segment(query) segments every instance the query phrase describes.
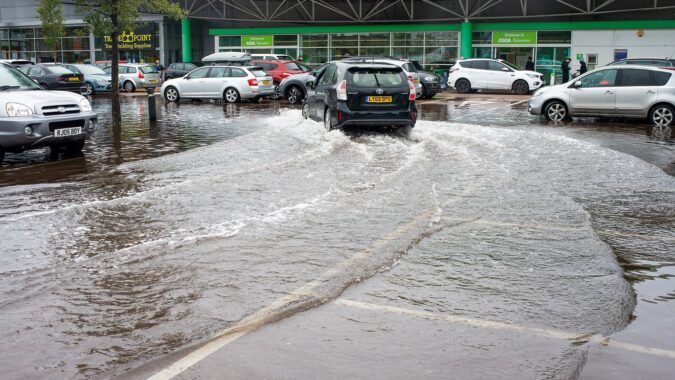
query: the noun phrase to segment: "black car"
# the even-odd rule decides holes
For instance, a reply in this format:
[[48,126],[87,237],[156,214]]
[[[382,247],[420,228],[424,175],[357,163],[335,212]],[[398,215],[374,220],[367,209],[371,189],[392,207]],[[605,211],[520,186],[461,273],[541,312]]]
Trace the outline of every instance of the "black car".
[[193,63],[173,63],[167,66],[163,73],[163,80],[167,80],[175,78],[179,78],[184,76],[191,71],[200,67],[204,64],[197,62]]
[[415,100],[416,92],[413,84],[409,80],[401,67],[387,64],[359,63],[339,61],[329,63],[326,68],[316,79],[307,81],[307,94],[303,108],[303,116],[318,121],[322,121],[327,130],[352,126],[364,126],[410,128],[415,126],[417,115]]
[[440,78],[436,75],[430,72],[424,70],[422,66],[417,61],[411,60],[412,64],[414,65],[418,72],[420,77],[420,82],[423,87],[421,97],[427,99],[433,98],[436,94],[442,91],[441,86]]
[[52,64],[37,64],[39,65],[24,66],[18,69],[29,77],[37,82],[43,89],[82,92],[85,85],[83,74],[76,73],[65,67]]

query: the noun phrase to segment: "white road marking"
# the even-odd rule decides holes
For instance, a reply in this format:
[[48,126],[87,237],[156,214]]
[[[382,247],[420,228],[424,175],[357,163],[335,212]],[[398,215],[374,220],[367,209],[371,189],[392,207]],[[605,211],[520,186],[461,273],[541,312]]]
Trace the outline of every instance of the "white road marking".
[[663,357],[671,359],[675,359],[675,351],[671,350],[654,348],[612,340],[611,338],[589,334],[565,332],[551,329],[546,329],[526,327],[519,325],[472,318],[447,315],[418,310],[409,309],[391,306],[387,306],[344,299],[337,299],[333,304],[358,308],[366,310],[386,312],[412,316],[426,319],[446,321],[451,323],[497,330],[506,330],[527,332],[542,336],[558,339],[579,342],[590,342],[645,354]]
[[512,107],[529,101],[529,99],[527,99],[525,100],[520,101],[513,103],[511,103],[510,106],[512,106]]
[[496,103],[492,101],[490,101],[470,100],[468,101],[464,101],[454,107],[459,108],[465,107],[471,105],[482,105]]

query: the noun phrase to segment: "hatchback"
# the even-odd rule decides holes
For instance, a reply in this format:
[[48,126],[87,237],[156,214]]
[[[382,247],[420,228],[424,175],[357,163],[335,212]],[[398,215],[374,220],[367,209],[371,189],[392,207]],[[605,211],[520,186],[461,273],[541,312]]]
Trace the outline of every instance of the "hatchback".
[[54,90],[60,90],[76,92],[80,92],[84,91],[84,75],[75,72],[65,67],[59,66],[52,64],[39,64],[37,65],[24,66],[18,69],[39,84],[43,89]]
[[111,88],[111,76],[103,71],[103,70],[93,65],[87,64],[63,64],[60,65],[76,73],[84,75],[85,85],[85,89],[84,94],[89,95],[104,92],[110,92]]
[[295,74],[304,73],[311,71],[310,67],[298,61],[288,60],[255,60],[255,59],[250,62],[253,65],[259,66],[274,79],[275,91],[272,97],[273,99],[277,99],[281,98],[281,94],[279,90],[279,85],[283,79]]
[[314,80],[307,81],[308,92],[303,109],[303,117],[323,122],[327,130],[349,126],[404,127],[411,128],[415,125],[417,116],[415,87],[401,67],[394,65],[339,61],[329,63],[324,71]]
[[172,63],[165,69],[163,73],[164,77],[163,80],[168,80],[182,77],[191,71],[195,70],[199,67],[203,66],[203,64],[198,62],[192,63],[182,63]]
[[[152,88],[160,86],[161,82],[159,73],[154,65],[138,64],[119,64],[119,86],[127,92],[134,92],[138,88]],[[107,73],[112,73],[112,66],[108,66],[103,70]]]
[[342,61],[353,62],[364,62],[388,64],[395,65],[401,67],[409,80],[412,82],[415,87],[416,95],[418,98],[422,96],[424,89],[421,83],[420,74],[417,68],[412,61],[402,59],[387,57],[374,57],[351,57],[342,59]]
[[528,103],[528,111],[534,115],[543,114],[549,121],[561,121],[573,116],[621,117],[632,118],[648,118],[654,126],[667,127],[672,126],[675,115],[675,82],[672,71],[654,67],[627,65],[623,66],[607,66],[584,74],[570,82],[560,85],[543,88],[535,93]]
[[181,98],[190,99],[223,99],[229,103],[236,103],[241,99],[249,99],[256,101],[262,97],[272,95],[274,91],[273,80],[260,67],[222,66],[205,66],[192,71],[183,77],[169,80],[162,85],[161,92],[166,100],[170,102],[178,102]]
[[458,61],[450,70],[448,81],[448,86],[454,88],[460,93],[467,93],[476,90],[509,90],[518,95],[525,95],[540,88],[544,83],[543,74],[534,71],[520,70],[503,60],[485,59],[468,59]]

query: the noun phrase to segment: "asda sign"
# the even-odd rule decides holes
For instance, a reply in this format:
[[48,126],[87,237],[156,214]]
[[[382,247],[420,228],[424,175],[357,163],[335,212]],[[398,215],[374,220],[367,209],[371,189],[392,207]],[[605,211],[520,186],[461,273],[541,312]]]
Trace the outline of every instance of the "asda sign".
[[537,31],[493,31],[492,34],[492,41],[493,45],[533,45],[537,43]]
[[273,35],[252,35],[248,36],[244,35],[246,36],[242,36],[242,47],[268,47],[273,46]]

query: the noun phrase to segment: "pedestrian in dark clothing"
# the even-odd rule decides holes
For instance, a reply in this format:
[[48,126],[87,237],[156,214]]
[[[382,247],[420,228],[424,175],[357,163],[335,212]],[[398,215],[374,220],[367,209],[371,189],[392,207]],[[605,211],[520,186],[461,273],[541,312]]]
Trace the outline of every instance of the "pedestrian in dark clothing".
[[525,70],[532,71],[536,70],[535,69],[535,65],[532,59],[532,57],[528,57],[528,59],[525,65]]
[[579,75],[581,75],[587,72],[588,71],[586,63],[584,60],[580,60],[580,64]]
[[570,77],[570,65],[571,59],[567,58],[563,61],[563,62],[561,66],[562,76],[562,81],[563,83],[567,83],[569,81]]

